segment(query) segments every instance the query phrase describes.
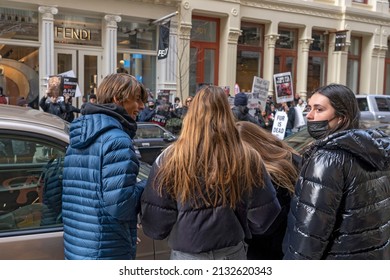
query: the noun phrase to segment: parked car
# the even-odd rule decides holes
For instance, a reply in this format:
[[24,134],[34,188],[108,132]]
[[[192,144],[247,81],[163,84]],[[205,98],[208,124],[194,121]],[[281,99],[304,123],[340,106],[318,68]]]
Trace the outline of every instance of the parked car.
[[[287,137],[282,141],[284,141],[298,152],[301,153],[303,152],[305,147],[315,140],[311,137],[308,132],[306,127],[302,127],[299,131]],[[377,128],[382,130],[383,131],[388,135],[390,135],[390,122],[385,122],[373,120],[361,120],[360,123],[360,127],[363,128]]]
[[138,122],[136,135],[134,139],[134,144],[138,149],[141,155],[141,160],[151,165],[154,164],[153,163],[160,153],[174,141],[178,138],[169,131],[163,127],[155,123],[149,122]]
[[361,120],[375,120],[387,122],[390,122],[390,95],[356,95],[358,103],[359,109],[361,112]]
[[[69,124],[56,116],[32,109],[8,105],[0,105],[0,259],[6,259],[10,260],[19,259],[29,260],[38,259],[50,260],[55,259],[64,259],[63,248],[63,228],[61,212],[61,200],[62,186],[61,182],[63,158],[69,141]],[[137,248],[137,259],[168,259],[170,252],[166,241],[155,241],[145,236],[140,228],[138,235],[141,241]],[[150,171],[150,165],[141,162],[138,180],[146,179]],[[57,182],[57,187],[51,192],[49,197],[45,191],[45,184],[48,180],[53,180]]]

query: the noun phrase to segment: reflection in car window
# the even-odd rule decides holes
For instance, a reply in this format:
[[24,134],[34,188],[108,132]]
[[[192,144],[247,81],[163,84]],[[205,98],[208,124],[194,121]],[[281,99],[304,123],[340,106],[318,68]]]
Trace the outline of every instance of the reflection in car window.
[[367,100],[364,98],[357,98],[358,106],[360,111],[367,111],[369,110]]
[[379,98],[375,98],[376,100],[377,106],[379,111],[383,111],[388,112],[390,111],[390,103],[389,105],[390,100],[387,98],[377,97]]
[[164,131],[160,128],[157,126],[151,125],[149,126],[138,126],[136,134],[136,138],[140,139],[159,138],[163,138],[164,134]]
[[53,144],[28,137],[1,134],[0,139],[0,233],[10,231],[21,229],[30,229],[61,224],[62,168],[63,166],[64,148],[53,146]]

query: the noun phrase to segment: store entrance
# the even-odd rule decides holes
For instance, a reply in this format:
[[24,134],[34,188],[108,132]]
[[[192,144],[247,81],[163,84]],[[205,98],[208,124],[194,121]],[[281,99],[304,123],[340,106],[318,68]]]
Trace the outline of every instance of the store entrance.
[[83,102],[84,96],[86,101],[91,93],[96,93],[96,88],[99,81],[99,77],[101,77],[101,58],[100,60],[101,52],[99,51],[82,50],[64,49],[55,49],[55,69],[57,70],[57,74],[67,73],[65,72],[73,71],[74,75],[78,78],[78,84],[80,88],[81,93],[81,97],[73,99],[73,105],[80,108]]

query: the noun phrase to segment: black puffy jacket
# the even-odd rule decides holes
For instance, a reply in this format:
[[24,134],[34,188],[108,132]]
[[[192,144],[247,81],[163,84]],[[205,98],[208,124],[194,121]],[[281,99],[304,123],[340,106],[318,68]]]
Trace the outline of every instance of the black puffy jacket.
[[316,142],[304,162],[292,201],[288,221],[288,227],[284,242],[285,259],[390,259],[390,138],[378,130],[350,130],[337,133]]
[[175,250],[190,253],[201,253],[237,245],[246,238],[251,238],[251,234],[261,234],[265,232],[274,221],[280,211],[280,205],[276,197],[275,191],[268,175],[264,169],[264,178],[265,188],[253,187],[251,195],[243,198],[241,203],[234,210],[228,206],[219,205],[216,207],[203,205],[195,209],[188,204],[182,205],[165,193],[160,196],[156,190],[154,183],[154,178],[161,163],[164,151],[153,165],[151,172],[141,199],[142,216],[141,221],[144,233],[151,238],[159,240],[169,236],[168,241],[170,247]]

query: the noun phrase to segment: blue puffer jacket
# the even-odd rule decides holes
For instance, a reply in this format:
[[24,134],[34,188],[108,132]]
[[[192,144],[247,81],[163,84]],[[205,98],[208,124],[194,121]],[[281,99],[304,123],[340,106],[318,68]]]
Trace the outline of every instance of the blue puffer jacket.
[[132,138],[136,130],[136,123],[127,114],[123,108],[112,104],[99,105],[93,104],[87,104],[82,112],[83,116],[75,120],[70,126],[70,145],[67,150],[64,163],[62,205],[63,211],[65,259],[134,259],[136,254],[137,214],[140,208],[139,201],[144,187],[136,182],[139,169],[139,163],[132,144]]
[[378,130],[350,130],[337,133],[315,143],[304,162],[293,199],[288,219],[288,228],[285,238],[285,259],[390,259],[390,138]]

